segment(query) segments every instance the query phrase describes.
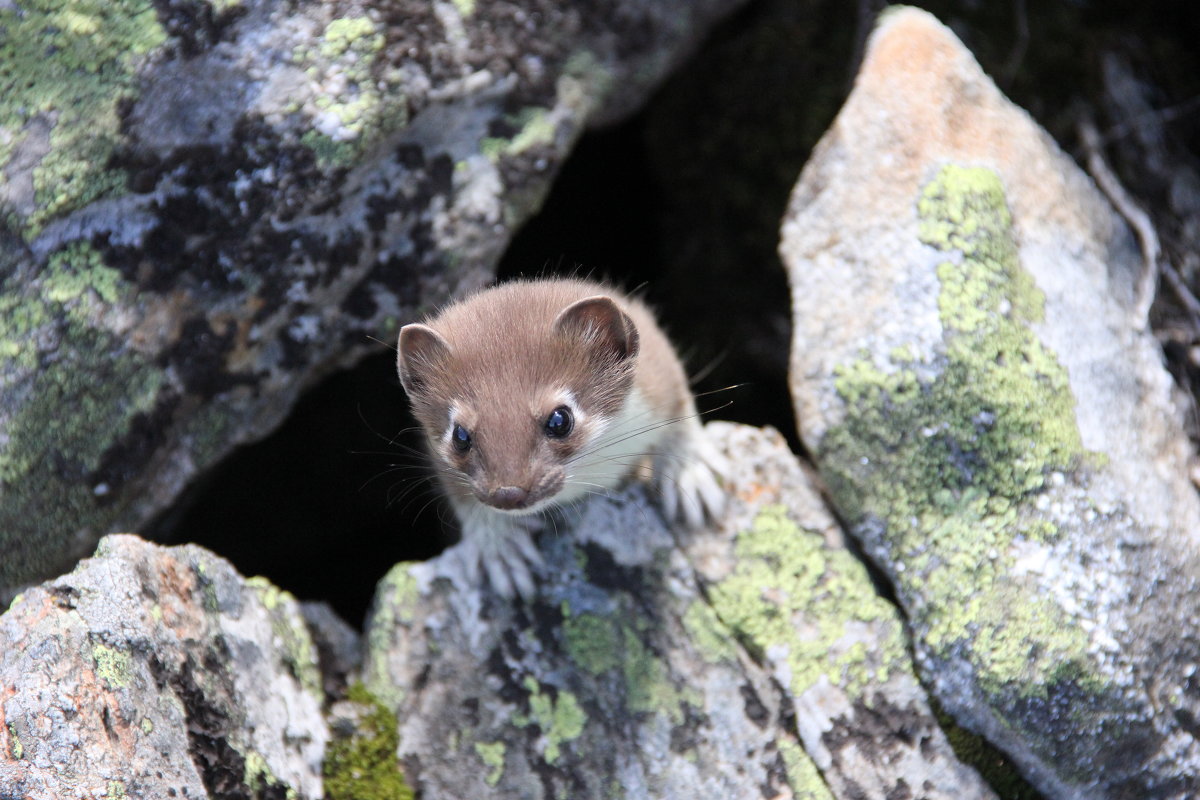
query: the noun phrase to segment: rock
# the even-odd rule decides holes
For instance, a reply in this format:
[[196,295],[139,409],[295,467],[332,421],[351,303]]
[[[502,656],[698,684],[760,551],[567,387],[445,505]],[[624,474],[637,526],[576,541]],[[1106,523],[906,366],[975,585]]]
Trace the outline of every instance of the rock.
[[1154,341],[1131,315],[1140,260],[1131,235],[1091,182],[1022,111],[1005,100],[954,36],[924,12],[908,9],[887,14],[872,38],[853,92],[801,175],[785,220],[780,251],[790,273],[795,322],[790,378],[801,432],[855,537],[892,583],[909,623],[921,676],[946,712],[1003,749],[1037,788],[1050,798],[1192,797],[1200,790],[1200,751],[1193,722],[1200,713],[1200,695],[1193,677],[1200,650],[1194,631],[1200,619],[1198,548],[1200,505],[1186,475],[1188,444],[1181,427],[1180,405]]
[[109,530],[141,530],[184,486],[238,444],[264,436],[283,418],[301,391],[337,367],[350,365],[431,304],[486,282],[514,230],[536,210],[559,164],[585,127],[633,109],[736,0],[689,3],[631,0],[616,4],[434,2],[277,2],[167,3],[123,0],[112,3],[0,3],[0,175],[0,521],[0,590],[64,570]]
[[360,674],[362,657],[362,646],[360,634],[337,615],[327,603],[308,601],[300,603],[301,612],[317,650],[319,670],[323,680],[323,692],[326,697],[344,697],[348,684]]
[[315,649],[296,601],[261,578],[242,579],[227,562],[196,546],[161,548],[127,534],[103,538],[95,556],[82,562],[74,572],[25,592],[0,619],[0,710],[0,795],[38,800],[65,798],[209,798],[322,797],[321,766],[328,734],[321,714],[322,696]]
[[917,786],[929,798],[993,798],[975,772],[957,762],[927,706],[907,659],[901,623],[894,608],[877,596],[862,565],[841,547],[837,526],[778,434],[715,422],[706,428],[735,464],[730,507],[718,530],[673,537],[639,486],[589,503],[580,515],[539,537],[545,563],[537,568],[538,594],[529,604],[511,604],[464,582],[450,553],[428,564],[399,564],[381,584],[367,628],[366,684],[373,694],[398,713],[399,750],[412,786],[422,798],[501,797],[610,797],[617,786],[629,798],[697,797],[884,798]]

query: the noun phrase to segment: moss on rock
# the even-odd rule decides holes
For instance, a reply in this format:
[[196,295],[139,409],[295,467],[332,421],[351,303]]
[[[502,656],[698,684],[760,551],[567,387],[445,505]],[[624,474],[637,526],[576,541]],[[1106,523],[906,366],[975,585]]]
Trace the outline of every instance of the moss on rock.
[[875,593],[863,569],[848,552],[828,549],[819,535],[801,530],[779,506],[762,510],[751,529],[740,533],[736,545],[737,565],[732,574],[713,587],[710,593],[715,611],[753,653],[763,654],[769,651],[785,653],[791,695],[800,696],[826,674],[833,683],[861,695],[876,681],[885,681],[890,670],[903,668],[907,658],[898,624],[884,640],[876,642],[873,654],[848,634],[854,621],[887,621],[895,618],[894,609]]
[[51,0],[30,0],[0,7],[0,86],[7,87],[0,95],[0,172],[29,137],[37,119],[50,124],[49,142],[33,173],[33,206],[23,225],[27,236],[35,235],[48,220],[123,189],[124,175],[105,166],[120,138],[119,107],[136,95],[136,73],[148,56],[168,39],[149,0],[77,0],[68,4]]
[[866,357],[838,369],[835,386],[847,405],[844,421],[829,430],[820,445],[820,463],[840,506],[893,577],[907,606],[927,652],[941,659],[967,658],[984,691],[1041,695],[1060,680],[1079,686],[1088,681],[1087,637],[1059,606],[1012,573],[1018,543],[1053,541],[1059,529],[1035,509],[1033,498],[1054,477],[1086,466],[1066,370],[1036,336],[1032,326],[1043,318],[1043,295],[1021,267],[1001,180],[991,170],[944,166],[918,199],[921,241],[948,254],[937,269],[944,350],[919,362],[902,360],[883,370]]
[[246,579],[246,587],[255,593],[270,617],[273,630],[281,645],[280,652],[288,668],[305,690],[319,699],[322,695],[322,681],[317,659],[317,650],[294,596],[259,575]]
[[573,661],[586,671],[594,675],[598,675],[616,667],[620,662],[620,631],[615,621],[607,617],[590,613],[585,613],[574,616],[565,616],[562,628],[567,650]]
[[[10,410],[3,418],[4,437],[0,437],[0,480],[7,500],[0,508],[0,545],[13,556],[0,562],[0,585],[26,580],[62,565],[55,560],[69,557],[79,529],[104,530],[110,522],[105,497],[119,489],[102,476],[105,459],[126,437],[132,435],[137,422],[158,407],[169,387],[163,369],[130,349],[120,336],[105,327],[113,305],[129,288],[115,271],[103,265],[90,245],[75,244],[51,254],[46,267],[34,282],[21,288],[0,287],[0,357],[6,360],[6,369],[22,378],[5,386],[0,398]],[[38,524],[38,536],[28,537],[31,522]]]
[[587,717],[577,699],[571,692],[560,690],[552,695],[543,691],[534,678],[528,676],[525,681],[525,688],[530,692],[529,697],[530,714],[528,721],[538,725],[545,741],[543,756],[547,764],[553,765],[560,755],[562,745],[578,738],[583,732]]
[[359,682],[348,688],[348,700],[365,708],[358,727],[352,735],[336,737],[327,746],[323,768],[326,800],[411,800],[414,795],[404,778],[396,754],[399,742],[396,717]]
[[105,681],[111,689],[118,689],[127,686],[132,678],[132,659],[129,653],[123,650],[102,644],[95,644],[91,650],[97,677]]

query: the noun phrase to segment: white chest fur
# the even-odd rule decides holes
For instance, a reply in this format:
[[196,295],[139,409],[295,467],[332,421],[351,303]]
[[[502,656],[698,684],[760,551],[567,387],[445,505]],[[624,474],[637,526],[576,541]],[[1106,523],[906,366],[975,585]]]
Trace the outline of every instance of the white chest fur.
[[649,407],[640,391],[634,387],[617,415],[600,428],[588,443],[568,463],[564,488],[555,499],[556,504],[570,503],[592,493],[602,493],[617,487],[632,474],[649,466],[649,461],[669,433],[670,423],[656,410]]

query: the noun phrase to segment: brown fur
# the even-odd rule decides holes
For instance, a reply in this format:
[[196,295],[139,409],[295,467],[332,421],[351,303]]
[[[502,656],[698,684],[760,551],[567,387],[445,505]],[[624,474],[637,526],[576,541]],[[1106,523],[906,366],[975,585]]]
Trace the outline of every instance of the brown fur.
[[[635,385],[651,412],[647,424],[695,414],[684,372],[675,352],[643,303],[607,286],[589,281],[555,279],[509,282],[448,306],[424,325],[409,325],[401,332],[398,361],[400,375],[435,457],[468,479],[442,478],[452,500],[482,499],[498,487],[521,486],[538,498],[553,496],[562,486],[565,462],[585,443],[588,424],[599,425],[619,414]],[[559,391],[568,390],[578,402],[583,429],[562,440],[546,437],[543,423],[561,402]],[[471,432],[472,447],[469,453],[457,453],[446,438],[452,408],[457,409],[454,421]],[[610,303],[587,304],[556,328],[556,321],[571,304],[596,296],[611,298],[621,312],[612,317]]]

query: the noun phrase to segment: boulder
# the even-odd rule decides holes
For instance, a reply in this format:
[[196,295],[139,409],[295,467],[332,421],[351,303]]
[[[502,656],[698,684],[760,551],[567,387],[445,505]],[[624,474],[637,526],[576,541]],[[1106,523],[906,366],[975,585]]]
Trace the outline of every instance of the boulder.
[[1161,352],[1134,310],[1142,262],[1130,232],[1094,185],[1030,118],[1004,98],[952,33],[922,11],[890,11],[873,34],[851,96],[815,151],[792,195],[779,246],[792,284],[794,323],[791,382],[798,423],[842,518],[893,587],[910,627],[920,675],[946,712],[1005,751],[1037,788],[1050,798],[1191,797],[1200,791],[1199,692],[1194,679],[1200,643],[1191,633],[1200,621],[1200,503],[1187,477],[1188,441],[1181,427],[1181,401],[1162,365]]
[[773,432],[714,422],[706,430],[734,465],[729,482],[730,509],[711,530],[673,536],[640,486],[590,501],[577,519],[565,519],[539,537],[544,563],[534,568],[538,594],[527,603],[505,601],[469,580],[451,552],[430,563],[399,565],[381,582],[366,630],[365,684],[399,719],[399,751],[411,783],[422,798],[503,797],[541,798],[672,797],[886,798],[917,789],[928,798],[994,798],[973,769],[959,764],[928,706],[908,659],[902,624],[893,607],[878,596],[862,564],[842,547],[837,525],[780,435]]
[[47,800],[71,798],[322,798],[322,763],[329,735],[322,714],[323,697],[316,650],[297,601],[261,578],[242,579],[227,562],[196,546],[161,548],[127,534],[103,538],[95,555],[66,575],[21,594],[0,620],[0,796]]
[[87,2],[0,4],[0,303],[0,589],[52,576],[92,550],[105,532],[143,529],[194,478],[239,444],[262,437],[282,420],[299,394],[321,377],[391,340],[398,325],[452,295],[485,284],[514,231],[537,209],[557,169],[584,128],[634,109],[735,0],[688,3],[636,0],[591,6],[560,2],[282,2],[275,0],[209,3]]

